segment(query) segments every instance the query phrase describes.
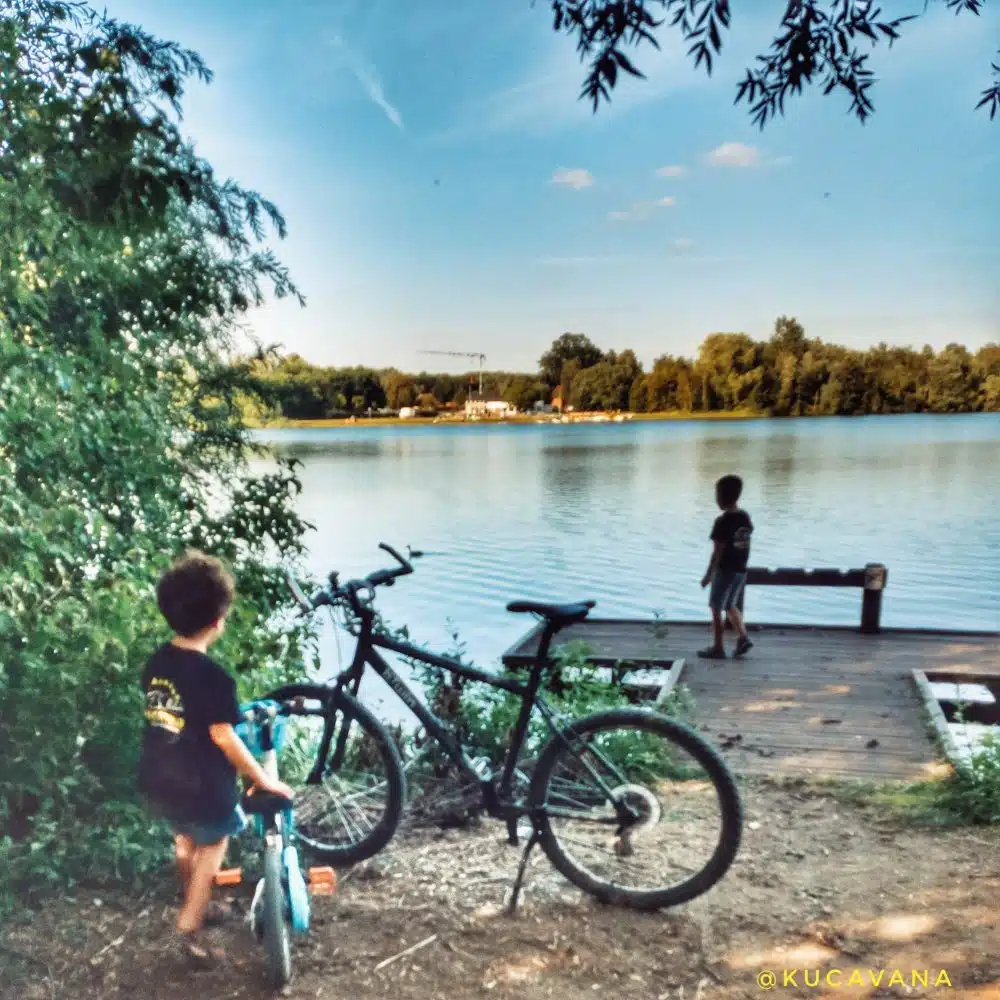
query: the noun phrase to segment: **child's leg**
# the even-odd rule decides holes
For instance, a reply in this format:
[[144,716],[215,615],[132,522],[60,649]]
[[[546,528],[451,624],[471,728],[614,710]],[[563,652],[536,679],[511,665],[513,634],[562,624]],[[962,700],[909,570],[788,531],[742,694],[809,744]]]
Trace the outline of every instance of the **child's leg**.
[[728,609],[727,614],[729,621],[736,630],[740,639],[747,639],[747,634],[742,613],[738,607],[734,606]]
[[229,837],[225,837],[217,843],[205,846],[196,846],[192,855],[190,880],[184,902],[177,919],[177,930],[182,933],[192,933],[201,929],[212,892],[215,876],[218,872],[225,855]]
[[712,608],[713,642],[713,647],[718,650],[723,648],[724,644],[724,626],[722,613],[718,609]]
[[196,846],[190,836],[183,834],[175,834],[175,853],[181,887],[182,898],[187,898],[191,877],[192,861]]

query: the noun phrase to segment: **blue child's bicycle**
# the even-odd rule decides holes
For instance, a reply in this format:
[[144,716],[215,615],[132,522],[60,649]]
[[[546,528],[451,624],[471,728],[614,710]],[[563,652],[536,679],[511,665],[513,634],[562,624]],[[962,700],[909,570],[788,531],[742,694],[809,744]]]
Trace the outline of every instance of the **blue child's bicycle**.
[[[256,886],[250,910],[250,924],[253,933],[264,946],[269,977],[274,987],[281,988],[290,981],[292,973],[291,936],[305,934],[310,926],[310,894],[328,894],[334,890],[335,876],[332,868],[313,868],[303,874],[294,840],[294,809],[291,800],[271,793],[256,792],[243,796],[242,807],[252,816],[253,826],[264,842],[263,874]],[[237,732],[270,776],[278,778],[277,757],[282,745],[286,720],[290,714],[311,714],[309,709],[293,703],[260,700],[241,707],[245,721],[237,727]],[[232,884],[242,882],[242,871],[237,869],[219,873],[219,884]]]

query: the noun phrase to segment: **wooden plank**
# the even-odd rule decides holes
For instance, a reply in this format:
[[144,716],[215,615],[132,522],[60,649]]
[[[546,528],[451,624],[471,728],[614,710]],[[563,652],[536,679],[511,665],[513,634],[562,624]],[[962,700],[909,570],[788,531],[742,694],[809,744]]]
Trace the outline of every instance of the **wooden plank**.
[[[924,704],[913,682],[915,668],[933,676],[1000,682],[1000,634],[883,629],[878,635],[864,635],[855,628],[815,626],[764,626],[752,628],[756,646],[744,661],[701,661],[693,653],[707,641],[708,625],[704,622],[663,622],[598,619],[578,624],[560,634],[558,642],[583,641],[608,661],[662,658],[684,667],[672,680],[684,684],[694,697],[693,724],[724,756],[736,773],[830,776],[876,780],[916,780],[936,776],[940,757],[927,731]],[[529,657],[540,633],[534,632],[513,646]],[[739,734],[742,740],[728,749],[725,737]],[[823,718],[840,718],[841,723],[823,724]],[[879,741],[875,749],[865,746],[872,738]]]
[[844,571],[838,569],[820,568],[814,569],[788,568],[769,569],[758,567],[752,567],[747,570],[747,585],[760,586],[828,587],[853,588],[865,588],[866,572],[863,568]]
[[670,696],[678,683],[685,667],[685,659],[680,659],[673,664],[669,677],[658,692],[653,705],[658,707],[663,705]]

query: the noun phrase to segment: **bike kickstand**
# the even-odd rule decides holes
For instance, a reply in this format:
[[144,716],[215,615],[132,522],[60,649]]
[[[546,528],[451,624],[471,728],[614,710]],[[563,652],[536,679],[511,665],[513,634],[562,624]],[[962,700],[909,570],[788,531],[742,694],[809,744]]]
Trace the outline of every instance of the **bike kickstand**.
[[533,829],[522,856],[517,874],[506,909],[506,914],[510,916],[514,915],[522,887],[530,853],[539,840],[538,829]]

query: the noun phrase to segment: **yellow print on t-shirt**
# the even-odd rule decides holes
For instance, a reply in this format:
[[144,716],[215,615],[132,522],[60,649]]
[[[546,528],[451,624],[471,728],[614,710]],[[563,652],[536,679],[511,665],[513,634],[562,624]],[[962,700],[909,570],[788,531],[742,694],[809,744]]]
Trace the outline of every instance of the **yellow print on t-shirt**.
[[145,718],[152,725],[161,727],[173,733],[180,733],[185,725],[183,702],[174,684],[168,679],[154,677],[150,682],[146,696]]

